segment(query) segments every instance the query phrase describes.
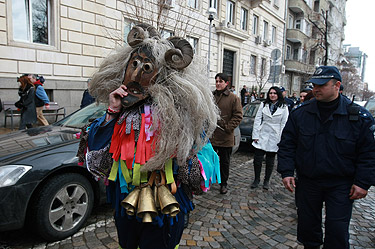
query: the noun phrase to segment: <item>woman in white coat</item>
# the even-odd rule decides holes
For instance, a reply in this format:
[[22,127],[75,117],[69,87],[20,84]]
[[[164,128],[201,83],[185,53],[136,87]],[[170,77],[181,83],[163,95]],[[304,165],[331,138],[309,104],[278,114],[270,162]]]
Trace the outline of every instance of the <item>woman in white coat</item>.
[[255,147],[254,164],[255,179],[251,185],[251,188],[257,188],[259,184],[263,158],[266,154],[266,165],[265,176],[263,184],[263,188],[267,190],[269,189],[269,182],[274,165],[275,157],[278,150],[278,144],[281,138],[282,131],[287,121],[289,113],[287,105],[279,88],[274,86],[270,88],[267,94],[266,100],[260,105],[254,121],[252,136],[253,141],[252,145]]

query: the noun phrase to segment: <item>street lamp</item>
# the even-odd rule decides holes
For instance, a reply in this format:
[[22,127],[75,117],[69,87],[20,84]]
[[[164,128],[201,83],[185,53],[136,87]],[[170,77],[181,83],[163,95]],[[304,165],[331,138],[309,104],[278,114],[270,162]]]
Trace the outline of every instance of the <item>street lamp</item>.
[[209,15],[208,20],[210,21],[209,26],[209,35],[208,52],[208,57],[207,70],[207,74],[209,78],[210,68],[210,57],[211,51],[210,53],[211,47],[211,33],[212,21],[214,20],[214,16],[215,16],[217,12],[215,8],[211,7],[208,9],[208,13]]

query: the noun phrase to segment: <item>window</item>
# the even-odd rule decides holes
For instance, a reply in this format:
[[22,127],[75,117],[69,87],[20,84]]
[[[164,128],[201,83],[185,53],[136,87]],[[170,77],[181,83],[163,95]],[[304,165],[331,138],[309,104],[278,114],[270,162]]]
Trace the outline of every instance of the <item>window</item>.
[[291,46],[289,45],[287,45],[286,48],[286,60],[291,60],[292,58],[291,50]]
[[193,48],[194,49],[194,53],[197,53],[198,45],[198,39],[193,37],[187,36],[187,40]]
[[264,40],[267,40],[268,38],[268,22],[266,21],[264,21],[263,34]]
[[188,6],[192,8],[198,9],[198,0],[188,0]]
[[13,39],[19,41],[44,44],[51,44],[51,25],[52,20],[51,11],[51,0],[13,0],[12,3],[13,32]]
[[297,19],[295,22],[295,29],[301,29],[301,19]]
[[256,73],[256,65],[257,57],[255,55],[251,55],[250,62],[250,73],[255,75]]
[[132,28],[134,27],[135,23],[129,20],[124,20],[124,42],[127,43],[127,37]]
[[247,30],[248,20],[247,22],[248,18],[248,10],[243,8],[241,8],[241,29],[246,31]]
[[276,42],[276,27],[274,26],[272,26],[272,29],[271,40],[274,45]]
[[274,0],[274,6],[278,7],[279,5],[279,0]]
[[259,17],[257,15],[253,15],[253,34],[256,35],[258,34],[258,27]]
[[266,58],[262,58],[261,61],[261,74],[260,74],[262,77],[266,75]]
[[227,10],[226,17],[227,23],[229,23],[233,25],[234,25],[234,17],[235,3],[231,1],[227,1]]
[[296,47],[293,51],[293,60],[294,60],[298,61],[299,57],[299,49],[297,48]]
[[293,29],[293,25],[294,27],[293,22],[293,16],[291,15],[289,15],[288,20],[288,27],[289,29]]
[[217,0],[210,0],[209,3],[209,7],[211,7],[217,9]]
[[174,34],[172,31],[162,30],[161,31],[161,37],[165,38],[166,39],[175,35]]

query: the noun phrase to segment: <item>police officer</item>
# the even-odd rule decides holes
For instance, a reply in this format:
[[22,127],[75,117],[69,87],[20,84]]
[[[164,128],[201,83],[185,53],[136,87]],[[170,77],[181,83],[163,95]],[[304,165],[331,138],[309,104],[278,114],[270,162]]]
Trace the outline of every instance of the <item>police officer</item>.
[[[320,248],[321,244],[325,249],[349,248],[349,223],[351,218],[353,201],[365,197],[370,186],[375,184],[375,157],[374,120],[367,110],[353,103],[348,99],[339,94],[339,90],[341,82],[341,75],[337,68],[332,66],[320,66],[309,81],[314,85],[313,91],[315,98],[291,112],[287,123],[283,131],[278,153],[278,167],[277,171],[281,174],[285,188],[290,191],[295,190],[298,219],[297,238],[306,248]],[[323,242],[322,221],[322,212],[323,202],[325,206],[326,213],[325,222],[325,237]],[[296,170],[296,178],[294,174]]]

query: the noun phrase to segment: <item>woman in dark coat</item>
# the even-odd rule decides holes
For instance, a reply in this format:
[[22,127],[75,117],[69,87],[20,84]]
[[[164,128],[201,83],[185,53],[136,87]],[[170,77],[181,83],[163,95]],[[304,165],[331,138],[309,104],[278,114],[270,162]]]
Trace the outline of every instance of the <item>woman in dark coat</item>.
[[35,88],[34,86],[28,77],[29,76],[23,76],[18,79],[18,81],[20,85],[18,93],[20,97],[19,103],[21,103],[17,107],[21,109],[21,118],[20,122],[19,129],[20,130],[27,128],[32,128],[32,126],[37,120],[36,110],[35,99]]

